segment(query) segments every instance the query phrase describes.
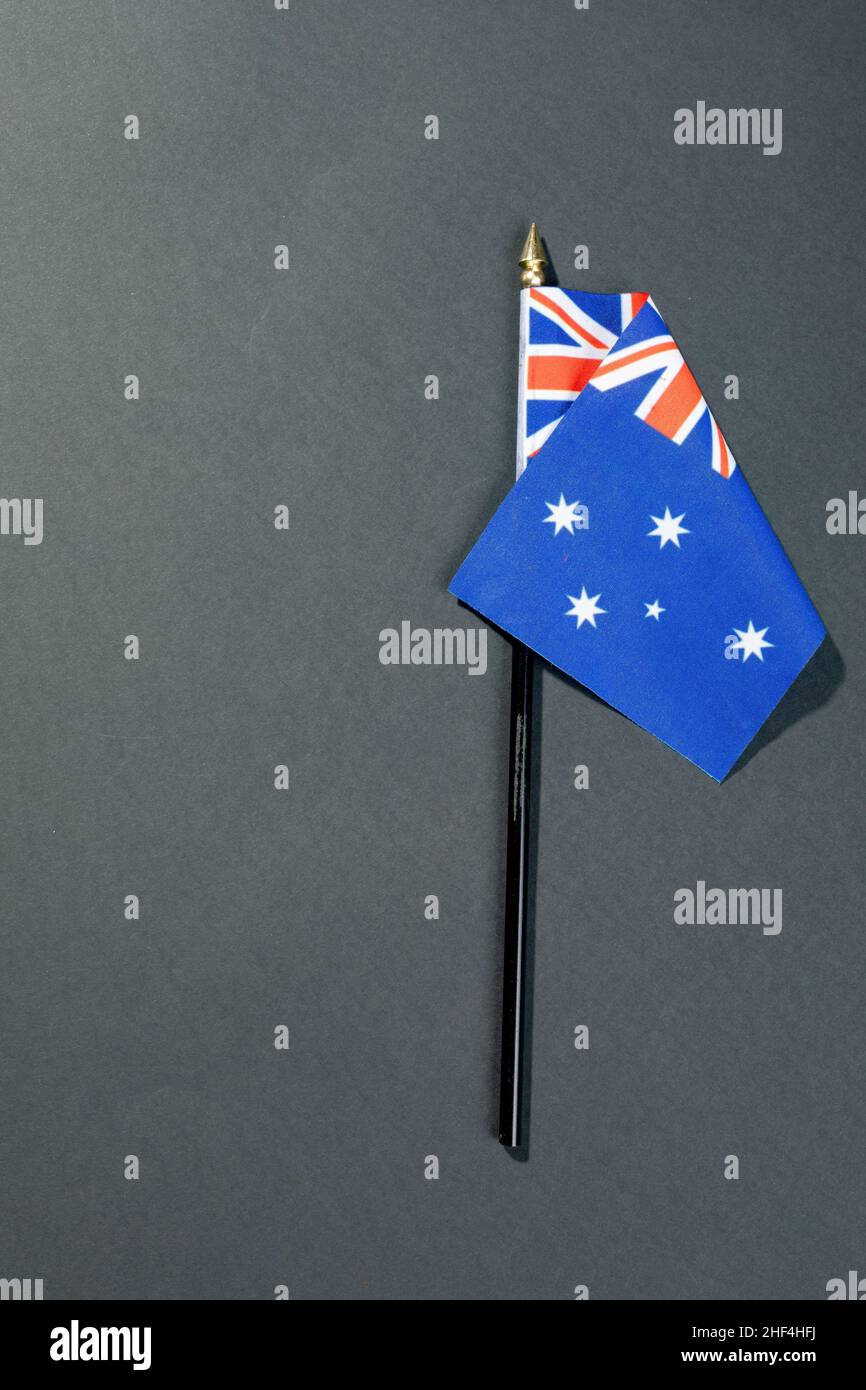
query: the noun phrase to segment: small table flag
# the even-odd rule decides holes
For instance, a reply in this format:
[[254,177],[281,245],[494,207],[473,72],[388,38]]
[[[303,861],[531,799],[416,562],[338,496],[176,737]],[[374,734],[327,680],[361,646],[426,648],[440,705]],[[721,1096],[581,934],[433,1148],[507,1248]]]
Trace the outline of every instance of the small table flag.
[[724,778],[825,637],[825,627],[735,461],[666,324],[647,294],[604,295],[536,286],[523,292],[519,446],[529,464],[494,515],[452,580],[450,592],[720,781]]

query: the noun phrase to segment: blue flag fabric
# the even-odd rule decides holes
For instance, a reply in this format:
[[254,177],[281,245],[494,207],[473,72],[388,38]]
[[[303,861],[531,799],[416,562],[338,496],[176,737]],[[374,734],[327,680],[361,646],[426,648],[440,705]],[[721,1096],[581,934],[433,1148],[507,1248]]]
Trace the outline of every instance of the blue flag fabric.
[[729,450],[661,316],[648,296],[595,295],[546,288],[525,292],[521,388],[522,444],[530,461],[451,581],[450,592],[719,780],[724,778],[826,635],[823,624]]

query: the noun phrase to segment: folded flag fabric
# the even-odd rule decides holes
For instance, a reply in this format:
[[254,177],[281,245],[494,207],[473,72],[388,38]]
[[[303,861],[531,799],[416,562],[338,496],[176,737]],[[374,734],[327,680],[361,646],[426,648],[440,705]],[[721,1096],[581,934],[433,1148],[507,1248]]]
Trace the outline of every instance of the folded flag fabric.
[[529,463],[452,579],[449,591],[719,780],[724,778],[824,638],[824,626],[746,481],[659,311],[647,294],[605,295],[542,287],[523,290],[518,465]]

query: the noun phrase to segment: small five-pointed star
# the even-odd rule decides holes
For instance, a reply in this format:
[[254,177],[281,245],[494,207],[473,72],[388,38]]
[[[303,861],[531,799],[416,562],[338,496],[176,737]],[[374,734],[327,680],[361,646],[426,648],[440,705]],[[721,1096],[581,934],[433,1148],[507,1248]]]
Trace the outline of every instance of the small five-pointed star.
[[576,509],[580,506],[580,502],[567,503],[561,492],[559,504],[544,503],[551,514],[543,519],[544,523],[553,523],[555,527],[555,537],[563,529],[567,530],[570,535],[574,534],[574,525],[580,520],[575,514]]
[[668,542],[672,542],[676,547],[680,548],[679,536],[689,533],[688,529],[681,526],[685,513],[681,514],[677,517],[672,517],[670,510],[666,505],[664,517],[660,518],[651,514],[651,518],[656,524],[655,528],[649,532],[647,536],[656,536],[660,538],[660,549],[663,549]]
[[775,645],[764,640],[768,627],[758,631],[754,628],[753,623],[749,620],[747,631],[742,631],[734,628],[734,632],[739,640],[730,647],[732,651],[742,651],[744,664],[753,655],[763,662],[763,649],[771,648]]
[[597,601],[600,597],[600,593],[592,597],[588,596],[585,586],[583,585],[579,599],[569,594],[568,596],[573,606],[564,616],[573,616],[577,618],[577,629],[581,627],[584,622],[589,622],[595,629],[596,625],[595,619],[597,615],[605,613],[605,610],[597,606]]
[[662,613],[666,612],[666,609],[660,606],[657,599],[651,603],[643,602],[646,609],[645,618],[653,618],[658,621]]

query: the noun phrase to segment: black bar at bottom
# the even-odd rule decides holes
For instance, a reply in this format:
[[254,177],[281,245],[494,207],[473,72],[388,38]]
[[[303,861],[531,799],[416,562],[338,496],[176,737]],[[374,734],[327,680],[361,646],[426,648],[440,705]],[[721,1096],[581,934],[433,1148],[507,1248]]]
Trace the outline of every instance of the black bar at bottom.
[[[161,1372],[188,1372],[200,1383],[202,1374],[225,1372],[249,1381],[251,1365],[296,1355],[306,1346],[321,1358],[321,1335],[295,1307],[296,1301],[364,1301],[412,1299],[412,1291],[386,1264],[363,1288],[340,1268],[314,1270],[315,1288],[299,1277],[287,1301],[275,1297],[264,1276],[249,1288],[250,1301],[0,1301],[0,1326],[3,1336],[3,1364],[21,1367],[25,1378],[58,1375],[60,1385],[79,1374],[92,1386],[126,1372],[136,1386],[135,1367],[156,1372],[156,1383],[162,1384]],[[581,1355],[592,1354],[603,1367],[645,1374],[693,1364],[805,1363],[821,1371],[824,1383],[847,1384],[853,1365],[862,1363],[864,1336],[862,1315],[825,1297],[825,1270],[796,1268],[805,1295],[819,1289],[818,1301],[650,1301],[601,1299],[593,1284],[570,1316],[569,1329],[579,1322]],[[544,1289],[535,1288],[520,1270],[502,1272],[492,1263],[486,1301],[574,1301],[575,1259],[568,1267],[545,1270]],[[359,1327],[360,1337],[347,1341],[344,1350],[328,1348],[328,1362],[352,1372],[365,1345],[373,1357],[372,1336],[381,1340],[377,1325]],[[429,1273],[419,1255],[419,1283],[429,1297],[466,1302],[463,1285],[443,1276],[432,1296]],[[453,1371],[453,1350],[444,1344],[429,1363]],[[606,1281],[631,1274],[609,1264],[604,1271]],[[472,1277],[468,1277],[475,1299],[485,1297]],[[214,1284],[221,1283],[221,1272],[215,1269]],[[831,1267],[844,1274],[844,1262]],[[141,1386],[155,1382],[140,1376]]]

